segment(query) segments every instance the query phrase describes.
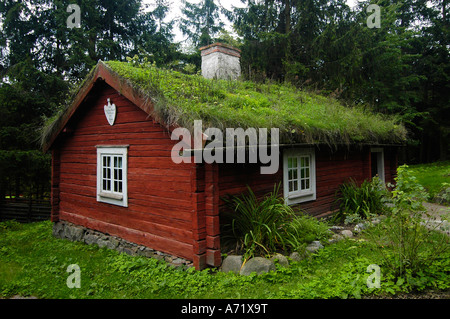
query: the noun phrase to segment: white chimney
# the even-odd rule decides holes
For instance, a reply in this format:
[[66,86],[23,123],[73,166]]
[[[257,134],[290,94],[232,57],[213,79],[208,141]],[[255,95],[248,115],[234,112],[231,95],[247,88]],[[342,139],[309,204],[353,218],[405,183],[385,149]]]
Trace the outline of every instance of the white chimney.
[[202,59],[201,70],[202,68],[202,76],[209,79],[218,79],[235,80],[241,75],[240,58],[240,50],[229,45],[220,43],[214,43],[200,48]]

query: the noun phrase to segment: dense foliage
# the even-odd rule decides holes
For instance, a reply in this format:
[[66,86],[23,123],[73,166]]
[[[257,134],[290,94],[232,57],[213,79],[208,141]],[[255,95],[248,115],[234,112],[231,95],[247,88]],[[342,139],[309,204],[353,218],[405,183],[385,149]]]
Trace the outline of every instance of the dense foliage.
[[223,237],[225,242],[230,239],[233,244],[237,247],[238,252],[243,252],[246,260],[250,257],[257,256],[270,256],[279,251],[286,253],[297,251],[303,253],[306,245],[314,240],[326,240],[330,235],[327,225],[310,216],[294,213],[291,207],[284,203],[284,199],[280,194],[280,185],[275,185],[273,192],[264,195],[260,200],[249,187],[247,193],[237,196],[232,196],[225,200],[229,207],[230,211],[224,218],[229,219],[230,223],[225,225],[223,231]]
[[334,221],[346,222],[353,221],[360,219],[367,219],[373,216],[379,215],[386,212],[385,201],[387,201],[388,193],[384,185],[378,177],[375,177],[371,180],[364,180],[359,186],[354,179],[350,179],[350,180],[341,185],[336,195],[339,206],[339,211],[333,215]]

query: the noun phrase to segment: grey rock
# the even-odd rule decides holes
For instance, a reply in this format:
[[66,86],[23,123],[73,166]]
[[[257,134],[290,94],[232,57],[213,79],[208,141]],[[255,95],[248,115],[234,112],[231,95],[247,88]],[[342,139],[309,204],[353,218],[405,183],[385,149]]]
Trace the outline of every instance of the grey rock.
[[290,254],[289,257],[292,261],[294,261],[298,262],[304,259],[302,255],[301,256],[298,252],[294,252]]
[[79,227],[76,227],[72,229],[71,234],[71,240],[76,241],[81,241],[83,237],[85,230],[83,228]]
[[309,244],[306,248],[306,250],[313,253],[324,247],[320,242],[321,241],[313,241],[313,242]]
[[341,234],[344,238],[352,238],[353,236],[353,235],[352,231],[348,230],[343,230],[342,229]]
[[180,267],[184,265],[185,264],[185,260],[181,258],[176,258],[169,264],[175,267]]
[[376,225],[380,223],[382,221],[378,218],[373,218],[371,222],[373,225]]
[[344,227],[340,226],[331,226],[329,229],[333,231],[339,231],[344,229]]
[[98,243],[97,242],[99,237],[96,234],[92,233],[86,233],[84,237],[84,242],[89,245]]
[[277,263],[284,267],[289,267],[289,262],[287,258],[283,255],[278,253],[271,258],[270,259],[273,263],[279,262]]
[[247,261],[242,267],[240,271],[241,276],[242,275],[249,275],[254,272],[257,274],[267,273],[267,272],[276,270],[276,268],[273,262],[265,258],[259,257],[254,257]]
[[225,258],[222,263],[221,270],[223,272],[228,272],[239,273],[241,269],[243,261],[242,260],[242,256],[238,255],[237,256],[233,255],[230,255]]
[[366,227],[369,226],[365,223],[358,223],[354,228],[353,232],[354,231],[355,233],[359,233],[363,230],[368,228]]
[[334,234],[329,240],[330,243],[335,243],[339,241],[344,239],[344,237],[342,235],[338,234]]
[[53,224],[52,232],[53,236],[58,238],[62,238],[64,230],[64,223],[60,222],[57,222]]

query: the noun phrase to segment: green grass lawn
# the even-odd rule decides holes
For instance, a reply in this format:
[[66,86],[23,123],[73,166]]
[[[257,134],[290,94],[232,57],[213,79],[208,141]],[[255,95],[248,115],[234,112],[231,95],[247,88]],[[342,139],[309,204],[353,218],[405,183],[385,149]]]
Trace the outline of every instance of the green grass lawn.
[[[142,257],[133,257],[104,248],[53,238],[51,232],[51,222],[20,224],[7,222],[0,224],[0,297],[8,298],[14,295],[33,296],[40,298],[226,298],[356,298],[373,294],[384,295],[411,291],[413,287],[405,281],[395,279],[383,267],[382,263],[369,241],[359,239],[355,240],[348,239],[332,245],[327,245],[314,256],[297,263],[292,263],[290,268],[278,268],[278,272],[261,275],[240,276],[230,273],[226,274],[209,269],[201,271],[176,269],[169,266],[164,262]],[[436,259],[434,264],[422,273],[420,289],[446,290],[450,288],[450,258],[448,250],[445,254]],[[381,268],[381,288],[368,288],[366,283],[370,273],[365,272],[370,264],[379,264]],[[68,288],[66,282],[70,274],[66,268],[71,264],[77,264],[81,271],[81,288]]]
[[425,187],[428,192],[430,196],[429,199],[432,200],[435,195],[439,193],[442,188],[442,183],[450,183],[450,161],[445,161],[441,162],[437,162],[429,164],[425,164],[413,165],[409,166],[409,170],[418,180],[421,185]]

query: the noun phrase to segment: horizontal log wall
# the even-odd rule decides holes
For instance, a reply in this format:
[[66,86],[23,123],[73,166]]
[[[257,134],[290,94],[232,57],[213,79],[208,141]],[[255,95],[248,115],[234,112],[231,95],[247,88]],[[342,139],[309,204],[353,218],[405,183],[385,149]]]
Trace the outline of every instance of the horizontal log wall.
[[[96,84],[91,92],[89,101],[81,105],[67,126],[68,134],[59,142],[58,155],[54,159],[59,169],[54,171],[55,182],[54,193],[54,220],[60,219],[123,238],[130,241],[191,260],[193,259],[193,231],[192,227],[193,205],[191,193],[191,177],[193,164],[174,164],[170,158],[172,146],[177,142],[170,140],[170,136],[166,129],[156,123],[144,112],[106,84]],[[128,208],[96,201],[96,188],[97,152],[96,145],[129,145],[128,154]],[[117,106],[117,115],[114,125],[110,126],[106,119],[103,108],[108,98]]]
[[[360,150],[342,150],[333,152],[327,148],[323,148],[315,150],[316,158],[316,200],[302,203],[294,206],[295,209],[299,209],[311,215],[316,216],[328,213],[337,208],[335,194],[341,184],[350,178],[354,178],[358,183],[362,183],[366,178],[370,178],[370,155],[368,147]],[[219,190],[221,198],[230,195],[235,195],[246,191],[246,184],[254,191],[257,196],[261,196],[272,191],[276,183],[281,183],[280,192],[283,195],[283,170],[281,156],[279,170],[276,174],[270,175],[260,175],[260,166],[257,164],[224,164],[219,166]],[[391,165],[392,161],[385,161],[387,167],[389,167],[389,179],[392,171]],[[223,199],[220,203],[222,210],[226,209]]]

